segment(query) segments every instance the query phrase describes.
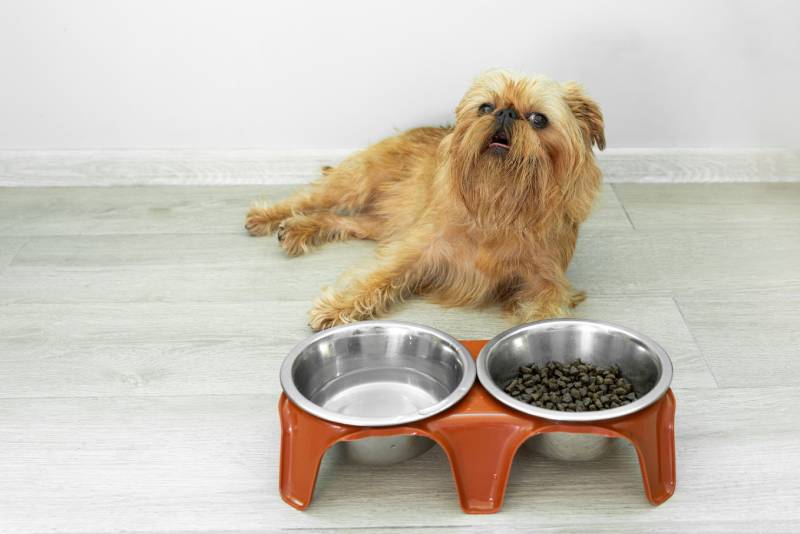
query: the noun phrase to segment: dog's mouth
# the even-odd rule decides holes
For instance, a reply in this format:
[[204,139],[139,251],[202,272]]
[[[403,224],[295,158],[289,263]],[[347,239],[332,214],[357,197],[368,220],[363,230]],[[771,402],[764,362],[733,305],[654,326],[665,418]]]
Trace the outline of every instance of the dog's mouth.
[[490,139],[488,148],[494,152],[504,154],[510,150],[510,137],[506,131],[502,128],[494,133]]

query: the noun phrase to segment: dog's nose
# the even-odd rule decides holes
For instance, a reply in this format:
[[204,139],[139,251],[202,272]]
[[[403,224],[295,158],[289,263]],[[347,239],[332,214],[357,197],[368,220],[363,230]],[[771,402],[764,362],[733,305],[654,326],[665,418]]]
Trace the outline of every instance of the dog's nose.
[[512,108],[506,108],[501,110],[496,113],[496,120],[499,125],[503,127],[510,127],[514,120],[518,118],[516,111]]

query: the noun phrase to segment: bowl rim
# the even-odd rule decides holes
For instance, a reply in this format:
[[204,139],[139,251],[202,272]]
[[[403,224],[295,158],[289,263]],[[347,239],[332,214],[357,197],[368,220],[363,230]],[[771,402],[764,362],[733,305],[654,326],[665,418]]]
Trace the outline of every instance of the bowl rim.
[[[457,339],[442,331],[431,327],[410,322],[390,320],[368,320],[336,326],[319,332],[306,338],[294,346],[284,359],[280,369],[280,381],[283,391],[292,402],[305,411],[320,418],[331,422],[361,427],[385,427],[405,424],[429,418],[450,408],[462,400],[474,385],[477,373],[475,360],[467,349]],[[430,334],[453,347],[464,371],[458,385],[442,400],[413,414],[400,415],[393,417],[369,417],[345,415],[326,409],[312,401],[298,390],[292,378],[292,369],[296,360],[304,350],[318,341],[332,335],[367,329],[394,328],[398,327],[406,328],[418,332]]]
[[[552,421],[567,422],[591,422],[615,419],[635,413],[651,405],[660,399],[669,389],[673,374],[673,365],[666,351],[651,338],[628,328],[608,322],[582,319],[551,319],[520,325],[509,329],[492,338],[481,350],[477,359],[477,374],[479,382],[496,400],[515,410]],[[580,325],[583,324],[605,327],[623,334],[641,343],[656,356],[661,364],[661,375],[650,391],[639,399],[623,406],[604,410],[579,412],[566,412],[541,408],[518,400],[505,392],[494,381],[489,372],[488,367],[491,351],[500,343],[524,331],[560,325],[567,326]]]

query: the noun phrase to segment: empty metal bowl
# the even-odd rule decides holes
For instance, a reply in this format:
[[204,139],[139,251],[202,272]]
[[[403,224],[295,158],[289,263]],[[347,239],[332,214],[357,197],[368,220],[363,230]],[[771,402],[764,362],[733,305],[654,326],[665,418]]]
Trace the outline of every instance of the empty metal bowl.
[[[476,373],[474,360],[466,349],[451,336],[429,327],[396,321],[366,321],[333,328],[314,335],[293,348],[282,364],[280,378],[284,393],[300,408],[320,418],[336,423],[367,427],[379,427],[400,425],[424,419],[448,409],[464,397],[474,382]],[[410,436],[392,437],[369,438],[340,444],[347,458],[372,464],[393,463],[420,454],[432,446],[433,442],[426,438]]]
[[[526,324],[510,329],[492,339],[482,350],[477,361],[478,378],[483,387],[499,401],[516,410],[546,419],[563,422],[590,422],[617,418],[634,413],[654,403],[666,393],[672,378],[672,364],[666,352],[652,339],[623,327],[598,321],[570,319],[556,319]],[[640,397],[629,404],[606,410],[575,412],[566,412],[544,409],[516,399],[503,391],[503,387],[518,371],[518,367],[534,363],[541,365],[553,360],[566,364],[577,359],[602,367],[618,366],[622,373],[632,384]],[[613,439],[589,434],[543,433],[529,440],[530,445],[549,456],[564,460],[587,460],[596,458],[608,451]]]
[[420,455],[432,448],[436,443],[432,440],[424,437],[408,435],[398,435],[396,436],[363,438],[359,440],[339,442],[332,447],[332,453],[336,457],[347,462],[365,465],[389,465],[405,461]]

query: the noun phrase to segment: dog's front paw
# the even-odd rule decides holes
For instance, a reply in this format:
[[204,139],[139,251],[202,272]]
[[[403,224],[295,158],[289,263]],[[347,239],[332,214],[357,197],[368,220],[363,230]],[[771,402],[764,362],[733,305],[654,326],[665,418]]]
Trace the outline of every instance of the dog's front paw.
[[554,303],[532,303],[520,305],[513,310],[513,315],[515,320],[520,323],[532,322],[550,319],[571,317],[571,313],[561,306]]
[[308,252],[309,248],[313,243],[314,238],[319,232],[319,226],[312,217],[301,215],[297,215],[283,221],[278,227],[277,232],[277,237],[280,245],[290,257],[298,256]]
[[317,300],[309,313],[309,325],[313,330],[318,331],[330,328],[338,325],[350,323],[359,320],[355,312],[351,307],[344,304],[334,295],[326,295]]
[[287,214],[280,210],[268,207],[260,206],[254,206],[247,212],[245,223],[245,228],[251,236],[262,236],[271,234],[277,230],[281,222],[286,218]]

